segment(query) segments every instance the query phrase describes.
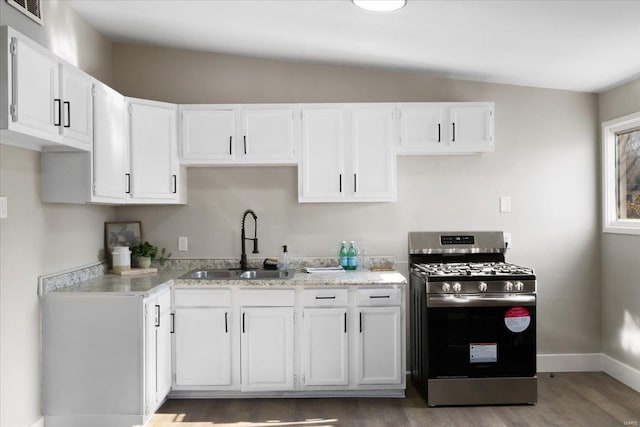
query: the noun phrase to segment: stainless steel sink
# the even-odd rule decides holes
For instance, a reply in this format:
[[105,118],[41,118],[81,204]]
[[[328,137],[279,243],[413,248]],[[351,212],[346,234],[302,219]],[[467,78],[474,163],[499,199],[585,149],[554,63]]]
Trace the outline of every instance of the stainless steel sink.
[[295,271],[291,270],[286,270],[282,271],[276,270],[249,270],[245,271],[237,270],[213,269],[207,270],[195,270],[181,276],[180,279],[216,280],[257,280],[290,279],[295,275]]

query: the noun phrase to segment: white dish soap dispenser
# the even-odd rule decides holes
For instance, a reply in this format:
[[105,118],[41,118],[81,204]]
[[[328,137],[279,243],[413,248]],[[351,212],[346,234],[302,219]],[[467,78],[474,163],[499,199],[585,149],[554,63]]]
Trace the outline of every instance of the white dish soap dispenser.
[[287,245],[283,245],[283,252],[281,257],[280,268],[282,270],[288,270],[289,268],[289,261],[288,250]]

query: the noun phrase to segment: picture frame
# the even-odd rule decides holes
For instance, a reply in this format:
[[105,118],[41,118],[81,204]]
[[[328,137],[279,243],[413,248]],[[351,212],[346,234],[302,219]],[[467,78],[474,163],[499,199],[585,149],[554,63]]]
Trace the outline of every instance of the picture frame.
[[105,256],[109,261],[110,266],[112,262],[111,254],[114,246],[127,246],[131,248],[142,243],[142,228],[141,221],[117,221],[113,222],[104,222],[104,238]]

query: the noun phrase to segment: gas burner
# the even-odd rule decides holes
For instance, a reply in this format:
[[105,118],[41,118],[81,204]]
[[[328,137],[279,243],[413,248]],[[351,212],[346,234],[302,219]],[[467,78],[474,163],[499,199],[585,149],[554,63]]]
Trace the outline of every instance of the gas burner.
[[472,277],[477,276],[509,276],[530,275],[534,274],[533,269],[503,262],[488,262],[484,263],[423,263],[414,265],[429,276],[468,276]]

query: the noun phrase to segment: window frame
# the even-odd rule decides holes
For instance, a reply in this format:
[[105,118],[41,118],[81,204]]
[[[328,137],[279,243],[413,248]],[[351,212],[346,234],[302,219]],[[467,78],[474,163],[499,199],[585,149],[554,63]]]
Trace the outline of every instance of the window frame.
[[640,112],[638,112],[611,120],[602,123],[602,128],[603,190],[602,194],[603,222],[603,233],[632,234],[640,235],[640,219],[618,219],[617,214],[617,194],[616,183],[617,177],[616,146],[616,134],[635,129],[640,128]]

